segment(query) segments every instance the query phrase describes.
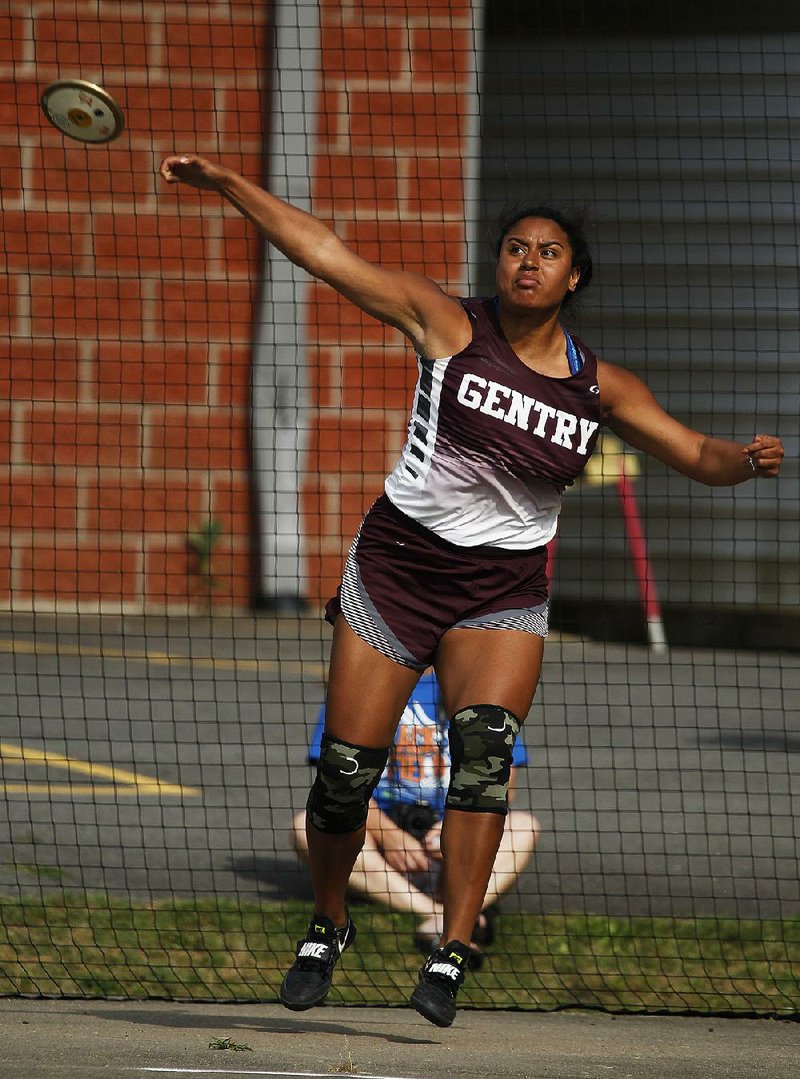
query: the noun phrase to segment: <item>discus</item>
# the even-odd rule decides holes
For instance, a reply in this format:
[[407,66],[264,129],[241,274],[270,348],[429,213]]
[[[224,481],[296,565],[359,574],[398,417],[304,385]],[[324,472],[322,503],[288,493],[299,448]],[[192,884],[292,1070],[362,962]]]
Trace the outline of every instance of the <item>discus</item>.
[[42,93],[41,106],[49,122],[67,136],[85,143],[101,144],[109,142],[119,136],[124,126],[123,113],[110,94],[100,87],[82,79],[68,79],[54,82]]

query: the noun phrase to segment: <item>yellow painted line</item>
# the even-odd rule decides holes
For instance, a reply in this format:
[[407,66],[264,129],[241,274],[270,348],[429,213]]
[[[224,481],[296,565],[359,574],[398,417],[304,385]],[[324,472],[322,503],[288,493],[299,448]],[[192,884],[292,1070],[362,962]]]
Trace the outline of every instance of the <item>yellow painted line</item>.
[[15,639],[0,639],[0,652],[34,655],[61,655],[87,658],[114,659],[152,663],[158,665],[182,665],[214,670],[254,671],[261,673],[296,673],[325,679],[327,673],[327,664],[316,661],[282,661],[268,660],[224,659],[212,657],[195,657],[157,651],[109,648],[98,648],[60,643],[52,644],[40,641],[30,641]]
[[97,786],[93,784],[73,787],[72,783],[56,784],[50,783],[3,785],[3,789],[17,793],[28,791],[39,793],[56,792],[83,793],[104,793],[110,791],[112,784],[120,793],[133,794],[155,794],[172,797],[179,796],[199,796],[200,789],[162,782],[157,779],[107,765],[73,759],[51,751],[46,751],[0,741],[0,760],[13,762],[18,761],[35,765],[56,767],[97,780],[107,780],[109,785]]
[[[45,794],[49,796],[54,795],[86,795],[90,796],[105,795],[121,796],[142,795],[151,795],[166,796],[165,791],[156,784],[141,784],[135,787],[130,786],[120,787],[108,785],[100,786],[85,784],[55,783],[0,783],[0,790],[7,794]],[[185,793],[190,792],[191,788],[177,788]]]

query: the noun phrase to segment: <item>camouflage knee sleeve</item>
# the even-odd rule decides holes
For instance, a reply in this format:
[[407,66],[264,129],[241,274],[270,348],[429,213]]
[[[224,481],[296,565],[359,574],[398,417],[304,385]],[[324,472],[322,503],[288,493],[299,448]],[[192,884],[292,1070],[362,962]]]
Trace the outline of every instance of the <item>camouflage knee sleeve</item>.
[[377,749],[353,745],[323,734],[317,774],[307,802],[307,818],[320,831],[333,834],[341,834],[357,830],[365,823],[370,799],[387,762],[389,749]]
[[477,812],[490,812],[506,815],[508,810],[508,790],[514,743],[520,728],[520,721],[512,713],[501,707],[493,705],[477,705],[463,709],[454,715],[450,723],[449,734],[451,761],[451,778],[446,803],[449,808]]

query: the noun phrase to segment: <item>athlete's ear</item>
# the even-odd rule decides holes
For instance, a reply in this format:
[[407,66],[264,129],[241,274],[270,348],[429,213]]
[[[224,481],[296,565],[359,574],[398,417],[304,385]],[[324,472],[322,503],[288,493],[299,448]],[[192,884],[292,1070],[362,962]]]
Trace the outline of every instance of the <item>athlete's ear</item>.
[[576,290],[580,277],[581,272],[578,267],[574,267],[571,272],[568,288],[570,292],[574,292]]

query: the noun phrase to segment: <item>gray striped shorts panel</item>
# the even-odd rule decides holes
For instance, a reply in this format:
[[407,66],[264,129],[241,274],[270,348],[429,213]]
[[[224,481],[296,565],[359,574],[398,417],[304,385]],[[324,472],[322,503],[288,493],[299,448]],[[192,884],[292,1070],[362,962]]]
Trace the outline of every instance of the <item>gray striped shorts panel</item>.
[[548,622],[549,606],[546,602],[534,608],[526,609],[514,609],[486,614],[473,618],[464,619],[454,625],[453,629],[516,630],[531,633],[545,638],[548,634]]
[[342,613],[351,629],[364,641],[383,655],[397,663],[422,672],[427,669],[428,664],[419,662],[392,632],[373,604],[363,584],[355,552],[360,534],[360,529],[349,551],[343,574],[339,598]]

